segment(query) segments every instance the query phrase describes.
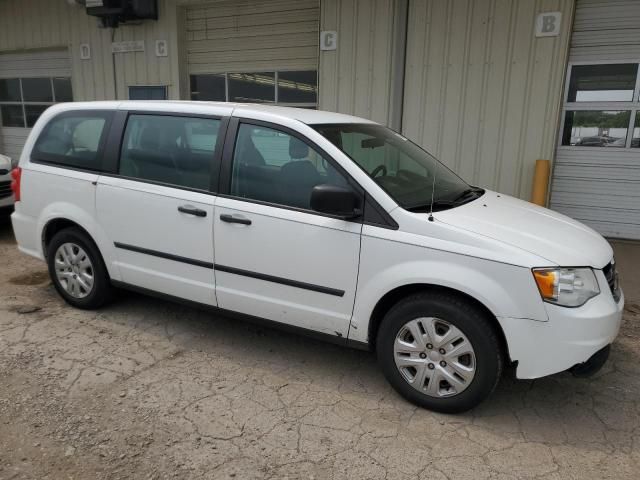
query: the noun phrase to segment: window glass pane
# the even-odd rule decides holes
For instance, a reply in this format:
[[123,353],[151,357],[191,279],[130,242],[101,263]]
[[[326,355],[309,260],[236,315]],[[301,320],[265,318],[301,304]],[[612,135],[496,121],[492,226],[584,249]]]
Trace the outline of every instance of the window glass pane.
[[205,190],[210,189],[213,157],[220,121],[212,119],[146,115],[132,115],[127,122],[120,160],[119,170],[121,174],[130,177]]
[[640,112],[639,110],[636,114],[632,140],[631,143],[631,147],[634,148],[640,148]]
[[129,89],[129,100],[166,100],[166,86],[130,86]]
[[268,128],[242,124],[239,130],[234,155],[231,190],[233,195],[245,198],[305,209],[310,209],[311,190],[317,185],[330,184],[348,187],[347,181],[328,161],[302,141],[285,133]]
[[604,65],[574,65],[571,70],[571,76],[568,95],[568,102],[626,101],[632,101],[635,88],[638,64],[606,64]]
[[565,121],[562,145],[570,145],[596,147],[625,147],[631,111],[600,111],[590,110],[588,111],[567,111],[565,115]]
[[71,78],[54,78],[53,81],[55,97],[55,102],[69,102],[73,101],[72,89],[71,82]]
[[317,71],[291,71],[289,72],[278,72],[278,103],[317,103]]
[[225,75],[191,75],[190,78],[191,100],[208,101],[226,101],[225,84]]
[[49,123],[42,134],[38,139],[34,151],[34,156],[41,160],[50,161],[64,165],[100,171],[102,167],[99,151],[100,142],[110,113],[96,113],[93,114],[66,115],[56,118]]
[[40,116],[50,105],[34,105],[26,104],[25,107],[26,119],[27,127],[32,128]]
[[272,72],[259,72],[257,73],[232,73],[228,74],[229,101],[236,102],[266,103],[275,101],[275,74]]
[[24,119],[22,107],[21,105],[0,105],[0,110],[2,121],[2,126],[9,127],[24,127]]
[[382,188],[404,208],[420,211],[429,211],[432,200],[444,204],[452,204],[464,197],[470,186],[428,153],[401,135],[381,125],[361,124],[335,124],[315,126],[316,130],[352,159]]
[[0,79],[0,101],[17,102],[21,102],[20,83],[19,79]]
[[21,80],[22,84],[23,98],[25,102],[53,102],[53,97],[50,78],[23,78]]

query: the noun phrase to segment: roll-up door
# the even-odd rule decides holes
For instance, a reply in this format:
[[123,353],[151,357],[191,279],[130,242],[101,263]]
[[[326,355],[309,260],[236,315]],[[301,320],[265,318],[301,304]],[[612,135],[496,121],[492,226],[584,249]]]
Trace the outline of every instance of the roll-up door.
[[620,0],[612,1],[578,0],[576,10],[564,97],[564,110],[562,115],[553,176],[550,204],[552,208],[577,219],[594,228],[604,235],[616,238],[640,239],[640,2],[636,0]]
[[73,101],[71,82],[71,65],[68,51],[66,49],[23,52],[0,53],[0,153],[15,158],[19,156],[31,128],[42,112],[55,102]]
[[319,0],[275,0],[252,1],[220,0],[199,6],[186,8],[186,59],[190,82],[190,97],[194,100],[232,101],[272,103],[309,107],[317,106],[317,76],[319,41]]

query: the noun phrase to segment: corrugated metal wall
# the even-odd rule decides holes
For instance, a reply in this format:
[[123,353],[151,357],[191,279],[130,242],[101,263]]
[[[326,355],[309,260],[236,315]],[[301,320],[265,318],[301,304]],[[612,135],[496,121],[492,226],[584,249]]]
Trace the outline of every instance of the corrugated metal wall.
[[[74,96],[74,100],[98,100],[114,98],[114,90],[111,48],[112,34],[111,30],[98,28],[96,18],[87,15],[83,7],[69,5],[65,0],[1,0],[0,5],[0,53],[4,52],[57,47],[66,47],[71,52]],[[179,76],[177,62],[178,38],[176,24],[176,3],[170,0],[159,0],[160,21],[146,21],[136,26],[122,26],[115,31],[114,41],[144,40],[146,52],[116,54],[116,66],[118,98],[127,98],[127,86],[132,85],[168,85],[170,98],[179,98],[178,82]],[[165,40],[169,42],[170,55],[166,57],[155,57],[155,40]],[[79,46],[84,43],[91,44],[91,60],[80,60]]]
[[254,1],[220,0],[210,4],[191,7],[186,10],[186,45],[187,61],[189,73],[212,73],[237,72],[282,69],[314,70],[318,68],[318,36],[319,0],[272,0]]
[[[621,238],[640,239],[640,148],[621,148],[558,146],[552,182],[550,204],[552,208],[584,222],[606,236]],[[640,0],[599,1],[595,0],[577,0],[574,30],[571,40],[570,62],[581,63],[640,63]],[[637,99],[631,102],[609,102],[591,107],[607,110],[629,110],[637,108]],[[572,108],[580,108],[584,105],[573,104]]]
[[[410,0],[403,133],[432,152],[469,182],[528,199],[530,195],[532,176],[536,158],[553,158],[573,6],[572,0]],[[561,35],[557,37],[535,38],[534,22],[538,13],[560,10],[563,14]]]
[[384,124],[390,124],[394,113],[390,99],[393,98],[393,62],[395,46],[394,22],[397,18],[399,2],[395,0],[322,0],[320,30],[338,31],[338,50],[320,52],[319,93],[320,109],[356,115],[371,119]]

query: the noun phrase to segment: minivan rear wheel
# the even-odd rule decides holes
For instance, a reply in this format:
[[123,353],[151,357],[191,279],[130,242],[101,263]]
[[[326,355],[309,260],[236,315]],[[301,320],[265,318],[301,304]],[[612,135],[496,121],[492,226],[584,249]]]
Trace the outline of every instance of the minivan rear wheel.
[[425,293],[408,296],[390,309],[383,319],[378,332],[376,343],[378,359],[386,378],[403,397],[415,404],[434,411],[449,413],[460,413],[475,407],[491,394],[500,379],[503,363],[500,343],[493,326],[483,311],[460,296],[446,292]]
[[56,289],[66,302],[75,307],[83,309],[95,309],[105,304],[111,298],[111,288],[108,273],[98,249],[90,237],[79,228],[66,228],[55,234],[47,247],[47,259],[49,274]]

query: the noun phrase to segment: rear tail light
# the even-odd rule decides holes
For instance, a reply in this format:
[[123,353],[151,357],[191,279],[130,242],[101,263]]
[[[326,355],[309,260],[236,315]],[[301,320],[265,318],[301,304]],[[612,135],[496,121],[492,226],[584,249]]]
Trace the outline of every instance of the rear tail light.
[[11,178],[12,176],[11,186],[14,196],[16,202],[20,201],[21,181],[21,176],[22,170],[19,166],[11,171]]

